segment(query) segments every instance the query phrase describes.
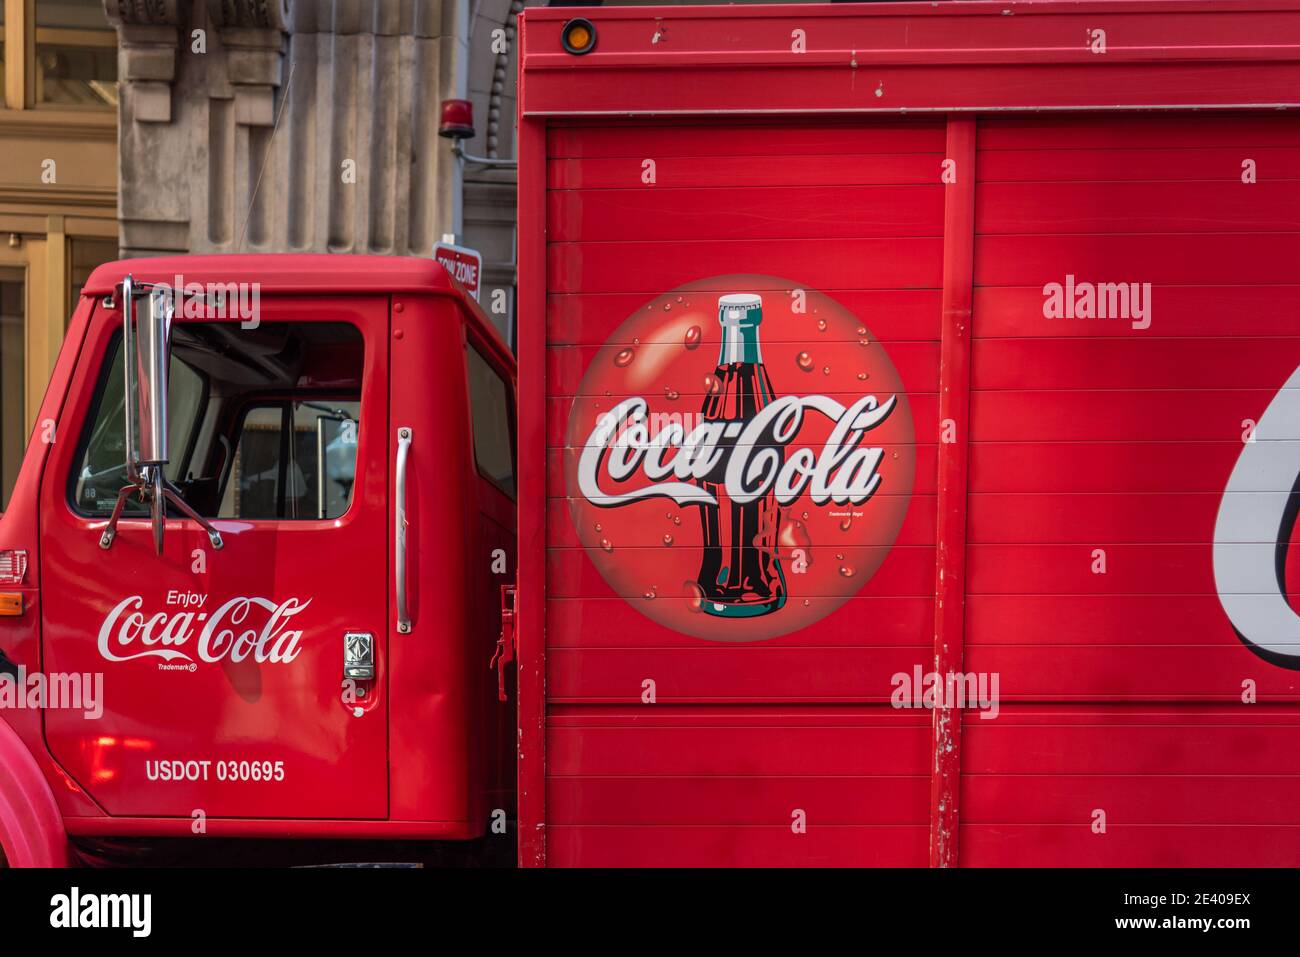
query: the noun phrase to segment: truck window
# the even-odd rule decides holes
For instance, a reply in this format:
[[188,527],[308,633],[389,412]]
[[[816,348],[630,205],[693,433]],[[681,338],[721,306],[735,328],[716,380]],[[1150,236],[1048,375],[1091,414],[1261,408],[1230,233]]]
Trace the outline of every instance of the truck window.
[[355,472],[359,402],[335,402],[289,401],[251,407],[244,416],[231,471],[219,513],[220,518],[337,518],[348,509]]
[[[124,418],[125,401],[121,355],[122,334],[116,333],[108,351],[110,359],[101,376],[96,411],[84,441],[85,449],[75,481],[73,500],[89,514],[111,513],[119,489],[126,484]],[[173,356],[169,368],[168,407],[168,431],[172,460],[163,470],[174,483],[183,463],[177,451],[183,451],[193,431],[206,383],[196,370]],[[129,502],[126,510],[142,514],[147,510],[139,504],[133,511]]]
[[[230,323],[178,323],[174,325],[168,403],[170,460],[165,470],[189,505],[204,517],[261,520],[304,520],[337,518],[346,512],[352,499],[359,430],[363,340],[357,328],[345,323],[265,323],[250,331]],[[69,478],[70,503],[81,515],[108,516],[125,481],[121,338],[118,334],[107,351],[98,389],[83,431],[77,467]],[[132,496],[124,513],[145,515],[148,507]]]
[[480,473],[513,499],[515,495],[512,430],[509,390],[505,381],[471,344],[467,350],[469,392],[476,463]]

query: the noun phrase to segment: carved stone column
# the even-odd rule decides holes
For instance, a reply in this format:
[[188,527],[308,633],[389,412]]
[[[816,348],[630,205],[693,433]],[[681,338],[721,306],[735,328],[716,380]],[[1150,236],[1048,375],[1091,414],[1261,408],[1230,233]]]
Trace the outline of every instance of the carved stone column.
[[106,0],[106,8],[119,33],[122,84],[120,126],[120,216],[122,253],[127,256],[180,252],[297,251],[427,255],[443,233],[461,233],[459,170],[447,141],[437,137],[440,100],[465,94],[468,0]]

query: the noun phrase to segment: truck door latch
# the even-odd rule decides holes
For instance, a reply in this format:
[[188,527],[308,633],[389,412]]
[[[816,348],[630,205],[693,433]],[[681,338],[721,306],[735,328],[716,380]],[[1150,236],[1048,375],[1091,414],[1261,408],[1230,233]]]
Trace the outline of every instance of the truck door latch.
[[344,677],[359,680],[369,681],[375,678],[374,638],[372,633],[350,631],[344,633]]
[[505,666],[515,660],[515,614],[516,586],[504,583],[501,587],[501,631],[490,666],[496,668],[498,680],[498,700],[504,702],[508,700],[505,684]]

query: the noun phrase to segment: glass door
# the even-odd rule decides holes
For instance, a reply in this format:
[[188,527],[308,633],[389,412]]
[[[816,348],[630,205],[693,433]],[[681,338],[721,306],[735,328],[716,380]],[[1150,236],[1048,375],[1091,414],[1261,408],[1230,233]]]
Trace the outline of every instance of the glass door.
[[24,382],[25,269],[0,266],[0,510],[7,508],[21,462],[27,438],[25,417]]

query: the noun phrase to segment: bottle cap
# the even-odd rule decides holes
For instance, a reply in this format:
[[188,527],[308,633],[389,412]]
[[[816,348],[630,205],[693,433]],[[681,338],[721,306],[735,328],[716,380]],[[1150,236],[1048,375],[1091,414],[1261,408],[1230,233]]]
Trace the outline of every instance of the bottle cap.
[[749,324],[756,324],[762,321],[762,301],[761,296],[754,294],[732,294],[719,297],[719,322],[728,325],[744,323]]

